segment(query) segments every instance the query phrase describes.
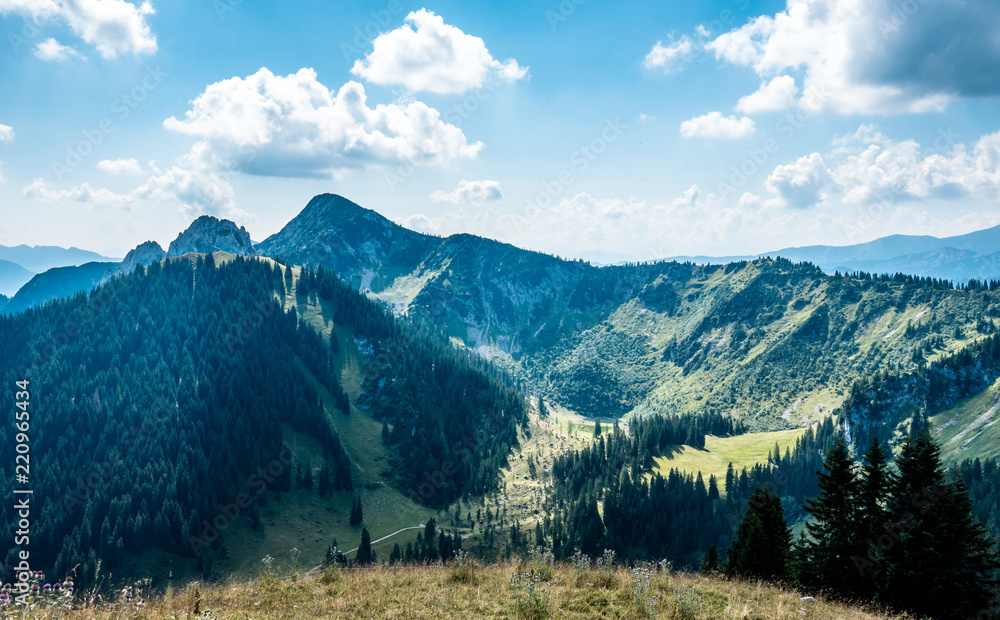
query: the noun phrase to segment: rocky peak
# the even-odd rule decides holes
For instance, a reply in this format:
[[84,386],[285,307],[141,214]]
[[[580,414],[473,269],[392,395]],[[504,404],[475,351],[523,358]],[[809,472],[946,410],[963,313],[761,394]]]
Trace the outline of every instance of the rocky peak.
[[212,253],[218,251],[222,251],[241,256],[253,256],[257,255],[249,235],[245,228],[237,226],[234,222],[205,215],[197,219],[171,243],[167,252],[167,257],[175,257],[191,253]]
[[115,276],[123,274],[130,274],[139,265],[145,266],[157,261],[162,260],[167,254],[158,243],[154,241],[146,241],[130,251],[119,265],[108,272],[104,279],[105,281]]

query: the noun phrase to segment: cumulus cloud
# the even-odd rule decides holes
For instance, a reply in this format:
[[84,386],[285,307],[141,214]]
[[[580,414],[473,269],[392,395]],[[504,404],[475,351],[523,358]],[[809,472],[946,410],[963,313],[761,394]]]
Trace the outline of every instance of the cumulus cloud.
[[788,0],[785,11],[758,17],[741,27],[722,34],[706,45],[720,60],[749,67],[766,80],[790,71],[802,73],[803,92],[821,93],[822,108],[845,114],[868,114],[917,113],[943,110],[954,98],[996,95],[1000,93],[1000,14],[993,0],[967,0],[958,4],[947,0],[922,0],[912,5],[885,0]]
[[675,209],[690,209],[694,208],[701,197],[701,192],[699,186],[697,184],[693,185],[680,196],[672,201],[671,207]]
[[153,174],[144,183],[127,193],[119,193],[105,189],[97,189],[86,183],[64,190],[54,190],[49,188],[43,179],[36,179],[23,189],[24,196],[30,199],[48,202],[76,202],[115,207],[129,208],[144,200],[178,204],[183,212],[189,216],[207,214],[231,218],[244,218],[249,216],[236,206],[233,189],[223,173],[209,164],[210,155],[205,152],[203,147],[196,146],[192,151],[178,159],[175,165],[163,170],[151,164]]
[[762,84],[758,90],[751,94],[740,98],[735,107],[736,111],[745,114],[752,114],[782,110],[791,107],[794,103],[798,88],[792,76],[782,75]]
[[837,152],[840,158],[830,171],[831,177],[842,190],[844,202],[854,204],[901,202],[909,200],[935,198],[974,198],[993,201],[1000,200],[1000,132],[984,135],[970,146],[957,142],[952,135],[942,132],[934,144],[924,147],[912,140],[893,141],[871,126],[863,126],[854,134],[839,140]]
[[72,59],[86,60],[86,57],[72,47],[63,45],[53,38],[49,38],[42,42],[37,44],[35,50],[34,55],[41,60],[48,62],[65,62]]
[[97,163],[97,169],[113,175],[143,174],[143,169],[136,159],[130,158],[131,159],[102,160]]
[[680,68],[684,60],[688,58],[694,52],[695,46],[689,37],[683,35],[678,41],[665,45],[659,40],[652,48],[645,58],[644,65],[646,69],[660,69],[668,73],[675,71]]
[[422,9],[406,15],[404,26],[379,35],[373,42],[373,51],[363,59],[355,62],[350,73],[376,84],[404,86],[412,91],[426,91],[442,94],[455,94],[479,87],[488,80],[513,83],[528,76],[528,68],[520,66],[516,60],[511,59],[501,62],[493,58],[482,39],[465,33],[457,27],[445,24],[443,18],[428,10]]
[[481,204],[500,200],[503,196],[499,180],[478,180],[468,181],[462,178],[455,190],[448,192],[437,190],[430,195],[431,201],[439,203],[462,204]]
[[51,190],[43,178],[35,178],[32,183],[22,189],[24,197],[34,200],[46,202],[72,202],[91,203],[120,206],[129,204],[132,200],[131,196],[116,193],[106,189],[96,189],[86,182],[78,186],[65,190]]
[[827,197],[822,191],[830,180],[830,176],[823,159],[819,152],[807,156],[801,157],[793,163],[777,166],[767,179],[766,187],[781,198],[783,205],[799,209],[811,207],[823,202]]
[[200,138],[201,151],[212,156],[224,168],[255,175],[301,177],[327,177],[340,171],[374,165],[407,163],[418,166],[438,166],[458,160],[475,158],[484,145],[480,142],[469,144],[460,128],[441,120],[439,112],[418,101],[369,107],[363,85],[352,81],[333,92],[318,81],[314,69],[304,69],[282,78],[263,68],[246,78],[236,77],[211,84],[194,100],[182,119],[171,117],[164,121],[166,129]]
[[[151,3],[147,1],[137,4],[123,0],[0,0],[0,15],[17,14],[32,18],[36,23],[45,24],[56,20],[63,22],[86,43],[96,48],[103,58],[112,60],[122,54],[150,54],[157,51],[157,43],[146,19],[155,12]],[[48,53],[58,55],[58,49],[47,41],[36,48],[36,55]],[[58,60],[58,58],[45,58],[38,56],[44,60]]]
[[[1000,201],[1000,132],[984,135],[970,145],[958,142],[956,136],[945,131],[941,132],[933,144],[923,146],[911,138],[897,141],[887,137],[876,125],[864,124],[851,134],[833,139],[831,151],[827,154],[813,153],[790,163],[777,166],[767,179],[765,186],[774,196],[774,204],[799,209],[824,204],[835,195],[843,206],[902,203],[911,201],[969,199],[985,201]],[[756,204],[766,200],[751,195],[750,200]]]
[[11,126],[0,124],[0,142],[9,142],[14,140],[15,134],[13,129]]
[[681,123],[680,130],[681,136],[685,138],[699,137],[729,139],[738,139],[745,138],[753,134],[755,130],[755,122],[746,116],[738,119],[734,115],[723,116],[721,112],[715,111],[702,116],[690,119]]

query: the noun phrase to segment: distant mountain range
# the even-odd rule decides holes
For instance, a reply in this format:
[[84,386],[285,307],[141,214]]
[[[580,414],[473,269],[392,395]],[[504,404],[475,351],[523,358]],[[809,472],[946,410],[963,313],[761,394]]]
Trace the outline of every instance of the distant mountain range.
[[782,257],[797,262],[811,262],[829,273],[836,271],[847,272],[862,271],[870,273],[902,273],[965,282],[971,279],[987,280],[1000,278],[1000,226],[952,237],[894,235],[859,244],[846,246],[832,246],[820,245],[790,248],[753,255],[716,257],[700,256],[676,256],[667,260],[690,261],[699,264],[720,264],[765,257]]
[[19,245],[14,247],[0,246],[0,295],[11,297],[35,275],[59,267],[76,266],[95,261],[118,262],[120,259],[105,257],[96,253],[74,247],[68,248],[53,246],[35,246]]

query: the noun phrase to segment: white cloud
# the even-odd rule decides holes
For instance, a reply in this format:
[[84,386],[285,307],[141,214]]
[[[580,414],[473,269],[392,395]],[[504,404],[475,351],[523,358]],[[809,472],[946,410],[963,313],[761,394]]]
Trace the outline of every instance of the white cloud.
[[663,45],[662,41],[658,41],[652,48],[645,58],[644,65],[646,69],[660,69],[668,73],[679,69],[684,60],[694,52],[694,45],[689,37],[683,36],[678,40],[668,45]]
[[455,190],[448,192],[437,190],[430,195],[431,201],[439,203],[462,204],[480,204],[500,200],[503,196],[500,182],[492,180],[480,180],[468,181],[462,178]]
[[49,38],[42,42],[37,44],[34,53],[37,58],[47,62],[64,62],[74,58],[86,60],[86,57],[72,47],[63,45],[53,38]]
[[993,0],[966,0],[960,4],[946,0],[927,0],[901,5],[891,0],[788,0],[786,9],[774,15],[759,16],[743,26],[721,35],[706,45],[721,60],[750,67],[765,80],[791,70],[801,72],[803,93],[821,93],[820,106],[844,114],[876,114],[917,113],[943,110],[954,98],[1000,94],[1000,42],[995,35],[1000,28],[1000,14]]
[[247,214],[236,207],[233,188],[227,180],[209,163],[210,157],[204,150],[196,145],[189,153],[178,159],[177,164],[163,171],[151,164],[154,174],[144,183],[128,193],[118,193],[105,189],[96,189],[87,183],[65,190],[50,190],[44,180],[39,178],[23,189],[24,196],[30,199],[48,202],[75,202],[129,208],[141,201],[146,200],[177,204],[187,216],[207,214],[231,218],[247,218]]
[[355,63],[350,73],[373,83],[383,85],[401,85],[413,91],[426,91],[442,94],[456,94],[481,86],[486,81],[515,82],[528,76],[528,67],[522,67],[512,58],[502,63],[491,56],[482,38],[466,34],[458,28],[444,23],[443,18],[424,8],[407,15],[404,25],[392,31],[380,34],[373,42],[373,51]]
[[67,190],[50,190],[43,178],[35,178],[32,183],[22,189],[24,197],[34,200],[46,202],[79,202],[121,206],[129,204],[132,200],[129,195],[122,195],[106,189],[95,189],[86,182]]
[[247,78],[236,77],[209,85],[194,101],[182,120],[170,116],[164,123],[166,129],[198,137],[205,153],[216,159],[219,166],[244,173],[267,176],[326,177],[347,169],[378,165],[407,163],[418,166],[439,166],[458,160],[475,158],[484,145],[480,142],[469,144],[459,128],[441,120],[439,112],[418,101],[368,107],[364,86],[352,80],[334,92],[316,80],[316,71],[306,68],[282,78],[263,68]]
[[934,198],[950,199],[961,198],[975,198],[992,201],[1000,200],[1000,132],[983,135],[971,147],[954,141],[944,132],[926,155],[920,144],[913,140],[894,141],[886,137],[873,126],[862,126],[854,135],[835,141],[841,146],[836,151],[840,158],[829,172],[843,193],[843,202],[851,204],[885,203]]
[[735,107],[735,111],[746,114],[754,114],[781,110],[791,107],[794,103],[798,89],[792,76],[782,75],[774,78],[768,82],[762,83],[759,89],[751,94],[740,98]]
[[[155,12],[150,1],[145,1],[138,5],[124,0],[0,0],[0,15],[15,13],[34,19],[36,23],[45,24],[54,19],[58,19],[66,23],[72,32],[91,45],[106,59],[113,59],[122,54],[150,54],[157,51],[157,41],[146,20]],[[35,54],[43,53],[40,45]],[[47,50],[51,52],[55,49],[49,45]]]
[[107,173],[115,175],[138,174],[143,174],[143,169],[136,159],[132,158],[130,159],[104,160],[98,162],[97,168]]
[[690,209],[694,208],[701,197],[700,187],[696,184],[693,185],[679,197],[673,200],[671,207],[675,209]]
[[0,124],[0,142],[9,142],[14,140],[15,134],[14,130],[11,126]]
[[[767,179],[765,187],[777,197],[772,201],[778,205],[800,209],[827,203],[835,195],[844,206],[880,204],[882,210],[889,204],[938,199],[945,201],[963,200],[1000,201],[1000,132],[984,135],[970,146],[958,142],[955,135],[943,131],[928,149],[911,139],[896,141],[886,136],[875,125],[864,124],[851,134],[833,139],[831,152],[824,155],[815,152],[791,163],[777,166]],[[751,196],[758,203],[764,199]]]
[[0,161],[0,184],[4,184],[7,180],[2,170],[3,163],[4,162]]
[[723,116],[721,112],[714,111],[704,115],[682,122],[680,128],[680,133],[683,138],[701,137],[727,139],[738,139],[747,137],[753,134],[755,130],[755,122],[746,116],[738,119],[734,115]]
[[807,156],[801,157],[793,163],[777,166],[767,179],[766,187],[781,198],[783,205],[798,209],[808,208],[823,202],[827,197],[822,191],[829,182],[830,176],[823,159],[819,152]]

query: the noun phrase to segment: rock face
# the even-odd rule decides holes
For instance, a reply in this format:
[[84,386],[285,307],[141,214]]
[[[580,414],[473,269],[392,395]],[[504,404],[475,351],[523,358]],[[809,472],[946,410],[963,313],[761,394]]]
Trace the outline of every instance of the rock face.
[[139,245],[128,253],[120,265],[109,272],[105,279],[106,280],[118,275],[128,274],[135,270],[139,265],[146,266],[157,261],[161,260],[166,257],[166,253],[158,243],[154,241],[148,241]]
[[167,252],[167,257],[175,257],[191,253],[210,253],[221,251],[240,256],[257,256],[249,235],[245,228],[238,226],[230,220],[221,220],[212,216],[205,215],[195,220],[188,229],[181,233],[170,245]]

